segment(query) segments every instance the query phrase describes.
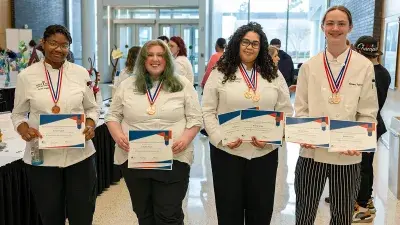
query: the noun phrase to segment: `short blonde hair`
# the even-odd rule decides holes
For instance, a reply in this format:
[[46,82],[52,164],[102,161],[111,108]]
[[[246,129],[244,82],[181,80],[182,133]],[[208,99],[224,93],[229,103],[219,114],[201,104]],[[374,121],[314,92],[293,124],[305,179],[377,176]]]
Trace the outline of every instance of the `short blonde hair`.
[[269,54],[272,58],[275,52],[277,52],[278,54],[279,50],[277,47],[270,45],[269,44],[268,51]]

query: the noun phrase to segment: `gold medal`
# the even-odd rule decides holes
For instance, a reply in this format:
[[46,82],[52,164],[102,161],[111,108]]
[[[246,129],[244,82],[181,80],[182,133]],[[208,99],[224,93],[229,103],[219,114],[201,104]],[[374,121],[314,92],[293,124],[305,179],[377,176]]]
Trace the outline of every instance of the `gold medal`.
[[253,102],[258,102],[260,99],[260,94],[259,93],[255,93],[252,98]]
[[253,93],[250,91],[246,91],[244,95],[246,99],[251,99],[253,97]]
[[153,105],[152,105],[148,107],[147,110],[147,114],[150,115],[154,115],[156,112],[155,106]]
[[329,103],[332,104],[339,104],[341,101],[341,96],[338,94],[337,93],[333,94],[333,95],[329,97]]

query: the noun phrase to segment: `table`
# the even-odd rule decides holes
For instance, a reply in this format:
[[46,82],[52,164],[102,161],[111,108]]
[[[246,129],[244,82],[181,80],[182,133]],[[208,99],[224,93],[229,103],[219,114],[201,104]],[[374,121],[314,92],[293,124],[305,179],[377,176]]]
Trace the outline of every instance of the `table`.
[[12,87],[8,88],[0,88],[0,112],[12,111],[12,110],[14,106],[15,88],[16,87]]
[[[4,166],[0,168],[0,225],[42,225],[36,209],[32,194],[30,192],[29,183],[27,177],[27,165],[20,159]],[[98,186],[97,188],[98,196],[102,193],[111,185],[119,181],[122,176],[121,172],[118,166],[114,165],[114,142],[105,124],[104,123],[95,129],[95,138],[93,138],[93,142],[96,149],[97,181]]]

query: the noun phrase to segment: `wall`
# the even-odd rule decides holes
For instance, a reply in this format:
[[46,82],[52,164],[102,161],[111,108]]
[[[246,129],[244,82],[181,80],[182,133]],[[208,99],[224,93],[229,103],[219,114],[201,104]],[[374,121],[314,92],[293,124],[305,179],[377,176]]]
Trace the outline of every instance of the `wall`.
[[355,43],[355,42],[360,36],[367,35],[373,36],[379,40],[381,33],[381,24],[382,12],[383,2],[380,0],[362,0],[362,4],[359,0],[330,0],[330,6],[339,5],[344,5],[349,9],[352,14],[353,20],[353,29],[351,33],[350,33],[348,37],[351,43]]
[[[384,34],[386,33],[386,23],[390,21],[397,21],[400,16],[400,1],[398,0],[385,0],[384,2],[381,23],[381,47],[381,51],[384,52],[385,38]],[[397,68],[396,81],[397,85],[395,86],[400,87],[400,52],[398,49],[397,56]],[[398,91],[400,91],[400,89],[398,87],[397,90]]]
[[31,30],[32,28],[32,35],[33,39],[41,38],[46,27],[53,24],[67,25],[67,9],[66,0],[26,0],[22,1],[18,0],[14,2],[15,18],[15,28],[23,28],[26,23]]
[[7,28],[11,28],[11,0],[0,0],[0,46],[4,48],[5,48],[6,44],[6,33],[5,29]]

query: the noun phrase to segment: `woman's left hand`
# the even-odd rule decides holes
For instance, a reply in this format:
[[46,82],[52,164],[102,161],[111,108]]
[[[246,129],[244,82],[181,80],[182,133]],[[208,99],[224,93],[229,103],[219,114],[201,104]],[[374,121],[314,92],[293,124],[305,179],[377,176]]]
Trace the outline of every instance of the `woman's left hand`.
[[251,144],[255,147],[262,149],[266,147],[267,147],[267,145],[265,141],[256,140],[258,139],[254,136],[252,138]]
[[86,141],[90,140],[95,137],[95,132],[93,127],[91,126],[86,126],[83,132],[84,136],[85,134],[85,139]]
[[362,153],[361,152],[354,150],[348,150],[340,153],[341,155],[354,156],[358,156]]
[[177,154],[185,150],[186,150],[186,149],[190,142],[191,141],[187,139],[189,138],[187,138],[183,136],[181,137],[173,143],[172,148],[173,153],[176,154]]

